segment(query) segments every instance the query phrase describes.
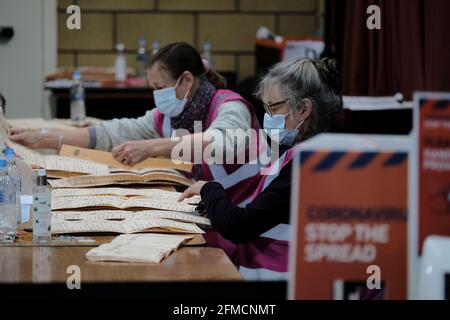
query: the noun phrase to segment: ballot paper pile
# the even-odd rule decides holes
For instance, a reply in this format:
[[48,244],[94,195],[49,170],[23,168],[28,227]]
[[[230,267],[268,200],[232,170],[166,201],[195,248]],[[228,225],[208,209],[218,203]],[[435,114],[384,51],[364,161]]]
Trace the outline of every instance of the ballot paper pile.
[[150,263],[158,263],[168,256],[180,246],[184,242],[192,238],[191,236],[155,234],[139,234],[135,235],[121,235],[115,238],[111,243],[103,244],[87,252],[86,256],[89,261],[110,261],[127,262]]
[[196,224],[210,225],[209,219],[191,214],[200,201],[200,197],[195,197],[178,202],[179,193],[177,192],[154,189],[99,188],[79,189],[74,188],[70,189],[58,189],[52,190],[52,234],[92,233],[120,233],[127,234],[141,232],[158,232],[181,233],[200,234],[205,232]]
[[[180,193],[161,189],[176,186],[190,186],[193,181],[184,175],[192,169],[192,164],[181,163],[176,165],[171,159],[150,158],[133,167],[126,166],[117,162],[110,152],[63,146],[59,155],[45,155],[13,142],[9,138],[9,125],[3,113],[0,113],[0,144],[14,149],[15,153],[24,163],[33,168],[45,168],[49,178],[56,178],[48,181],[52,189],[51,199],[52,213],[51,230],[52,234],[84,234],[111,233],[122,234],[112,242],[91,250],[86,256],[90,260],[149,262],[159,262],[177,248],[182,243],[192,237],[185,234],[200,234],[205,232],[198,225],[210,225],[210,221],[206,218],[192,214],[201,200],[198,196],[178,202]],[[118,188],[114,185],[139,185],[135,188]],[[172,235],[175,233],[185,235]]]

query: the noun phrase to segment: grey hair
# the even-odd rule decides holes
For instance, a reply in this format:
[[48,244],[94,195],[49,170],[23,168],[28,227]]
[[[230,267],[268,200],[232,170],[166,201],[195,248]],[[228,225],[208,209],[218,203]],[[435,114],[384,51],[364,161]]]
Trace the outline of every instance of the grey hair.
[[300,129],[302,138],[306,139],[318,133],[328,131],[330,127],[332,116],[341,110],[343,106],[342,97],[340,93],[340,78],[336,68],[336,61],[330,59],[314,60],[303,58],[290,61],[281,62],[272,67],[259,84],[256,94],[261,99],[272,89],[276,87],[284,98],[288,100],[288,105],[291,110],[295,110],[303,98],[307,98],[311,100],[313,107],[309,119]]

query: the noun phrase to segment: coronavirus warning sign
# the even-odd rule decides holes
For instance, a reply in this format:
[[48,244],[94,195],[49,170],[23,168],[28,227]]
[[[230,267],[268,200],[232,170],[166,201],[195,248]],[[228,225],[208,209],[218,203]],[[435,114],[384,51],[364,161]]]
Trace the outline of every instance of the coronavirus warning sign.
[[424,240],[429,235],[445,235],[450,236],[450,93],[445,94],[429,93],[416,93],[414,97],[415,103],[415,122],[417,133],[415,138],[418,166],[416,175],[418,198],[418,209],[419,251],[422,250]]
[[290,297],[294,299],[407,299],[407,228],[408,206],[408,139],[398,137],[378,137],[328,134],[320,136],[308,145],[301,148],[295,162],[293,203],[292,212],[295,230],[290,258],[290,263],[293,279],[290,285]]

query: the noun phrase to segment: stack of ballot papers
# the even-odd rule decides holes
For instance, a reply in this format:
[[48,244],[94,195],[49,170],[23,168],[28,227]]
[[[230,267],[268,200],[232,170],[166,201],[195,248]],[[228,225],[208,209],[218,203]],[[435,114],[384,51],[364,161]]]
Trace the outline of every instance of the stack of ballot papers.
[[4,148],[7,146],[13,149],[17,156],[33,168],[45,168],[47,171],[47,176],[51,178],[62,178],[83,177],[95,176],[91,178],[73,181],[74,185],[70,185],[72,181],[67,181],[60,186],[56,185],[52,187],[71,187],[100,186],[114,184],[162,184],[190,186],[193,182],[180,172],[190,172],[192,168],[192,163],[176,163],[170,159],[149,158],[141,163],[132,167],[121,164],[115,160],[110,152],[85,149],[76,147],[64,146],[60,152],[60,155],[45,155],[13,142],[9,138],[9,124],[2,111],[0,117],[0,145]]
[[[198,196],[178,202],[177,200],[182,193],[153,189],[100,188],[90,189],[58,189],[52,190],[51,198],[52,212],[52,234],[90,233],[120,233],[127,234],[141,232],[199,233],[205,233],[196,224],[210,225],[209,219],[192,214],[200,200]],[[147,210],[135,211],[142,208]],[[83,211],[74,211],[78,209],[83,209]]]
[[95,210],[91,211],[52,211],[52,224],[65,222],[88,221],[117,221],[129,219],[137,220],[157,218],[166,219],[188,223],[193,223],[210,226],[211,224],[208,218],[187,213],[171,211],[159,210],[128,211],[119,210]]
[[108,174],[96,174],[77,176],[49,181],[49,184],[54,188],[79,188],[100,186],[123,185],[137,184],[144,185],[175,185],[188,186],[192,185],[192,180],[186,177],[181,173],[174,169],[160,168],[151,168],[147,169],[131,170],[124,171],[124,169],[110,169]]
[[18,144],[6,140],[6,144],[13,149],[20,158],[31,166],[36,168],[40,167],[46,169],[48,177],[55,178],[62,178],[58,180],[49,181],[50,185],[55,188],[80,187],[103,186],[117,184],[161,184],[190,186],[193,182],[178,170],[173,168],[169,168],[167,164],[171,160],[160,160],[156,163],[166,164],[166,167],[132,168],[121,167],[117,168],[104,164],[89,160],[75,158],[59,155],[44,155]]
[[136,235],[121,235],[116,238],[110,243],[101,245],[87,252],[86,256],[89,261],[108,261],[131,262],[160,263],[164,258],[168,256],[180,246],[184,242],[192,238],[189,236],[156,234],[140,234]]
[[137,219],[131,218],[119,221],[106,220],[98,221],[80,221],[52,220],[51,229],[52,234],[64,234],[87,233],[114,233],[127,234],[145,232],[161,232],[178,233],[201,234],[205,232],[194,223],[186,223],[168,219],[158,218],[154,218],[147,218]]
[[68,189],[57,189],[52,191],[52,211],[78,209],[97,208],[131,210],[136,209],[154,209],[183,212],[189,213],[194,211],[201,199],[197,196],[179,202],[176,200],[180,197],[181,193],[156,189],[141,189],[119,188],[95,188],[83,189],[72,188]]
[[12,142],[9,138],[9,124],[2,111],[0,113],[0,144],[2,150],[7,146],[13,149],[17,156],[33,168],[43,168],[47,170],[47,176],[51,178],[62,178],[61,181],[48,181],[53,188],[88,187],[122,184],[167,185],[191,186],[192,180],[186,177],[182,172],[186,173],[191,171],[192,167],[192,163],[175,162],[170,159],[150,158],[132,167],[120,163],[115,160],[110,152],[100,151],[68,146],[63,146],[60,151],[60,155],[44,155],[19,144]]
[[79,160],[64,156],[54,155],[44,155],[21,145],[10,141],[6,141],[6,144],[13,149],[17,156],[34,168],[46,168],[48,176],[57,178],[91,174],[96,175],[102,175],[107,174],[111,171],[107,165],[100,164],[87,160]]
[[30,149],[19,144],[12,142],[9,138],[9,125],[2,111],[0,113],[0,143],[2,146],[1,150],[7,146],[14,149],[14,151],[18,157],[28,164],[33,167],[45,168],[49,177],[59,172],[66,172],[66,174],[70,173],[69,176],[83,174],[93,174],[100,175],[109,173],[109,169],[107,165],[95,163],[95,162],[87,160],[76,160],[66,156],[48,155],[44,155]]

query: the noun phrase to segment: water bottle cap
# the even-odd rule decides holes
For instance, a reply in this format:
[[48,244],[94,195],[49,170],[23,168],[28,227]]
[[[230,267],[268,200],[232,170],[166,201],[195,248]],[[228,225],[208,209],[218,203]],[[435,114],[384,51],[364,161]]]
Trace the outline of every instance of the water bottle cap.
[[0,168],[6,168],[8,165],[7,161],[4,159],[0,159]]
[[119,43],[116,45],[116,49],[120,52],[123,52],[125,47],[123,43]]
[[206,51],[207,50],[211,49],[211,43],[209,42],[204,42],[203,47]]
[[38,176],[46,176],[46,169],[42,168],[39,168],[38,171]]
[[140,37],[138,42],[140,47],[145,47],[146,45],[146,39],[144,37]]
[[15,154],[13,149],[11,148],[6,148],[3,152],[6,157],[15,157]]
[[74,70],[73,73],[73,79],[77,80],[81,79],[81,74],[79,70]]

